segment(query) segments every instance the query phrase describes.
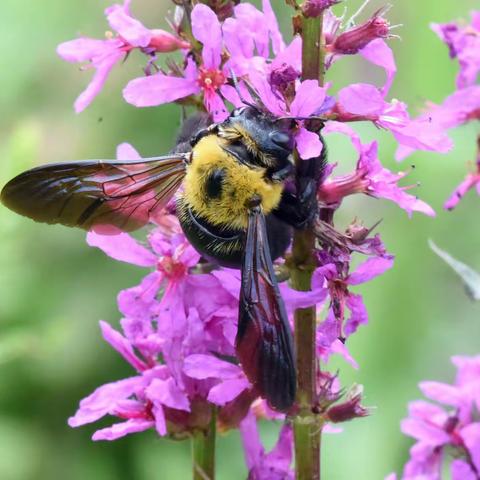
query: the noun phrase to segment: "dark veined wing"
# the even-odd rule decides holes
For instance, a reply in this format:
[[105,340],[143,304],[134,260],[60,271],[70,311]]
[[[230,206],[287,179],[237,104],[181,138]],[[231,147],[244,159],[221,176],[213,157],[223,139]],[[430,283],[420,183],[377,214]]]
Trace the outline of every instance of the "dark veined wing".
[[185,173],[185,164],[189,154],[177,154],[168,156],[127,161],[105,160],[90,160],[50,164],[38,167],[22,173],[6,184],[1,193],[1,202],[15,212],[37,221],[51,224],[58,223],[68,226],[78,227],[88,230],[94,227],[115,227],[123,231],[132,231],[144,225],[167,204],[181,183]]
[[284,304],[276,280],[268,244],[265,218],[259,206],[254,206],[249,210],[248,228],[242,266],[242,279],[239,310],[238,329],[236,340],[237,355],[249,380],[274,409],[286,411],[295,401],[296,379],[292,337]]

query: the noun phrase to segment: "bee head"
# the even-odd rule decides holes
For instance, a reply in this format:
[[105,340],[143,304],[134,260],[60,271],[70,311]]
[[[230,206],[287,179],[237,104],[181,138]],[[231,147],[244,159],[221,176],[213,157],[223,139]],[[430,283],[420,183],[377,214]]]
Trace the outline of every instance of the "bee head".
[[243,141],[250,144],[250,151],[257,150],[260,163],[262,163],[262,158],[269,158],[270,160],[266,166],[273,167],[277,165],[271,165],[272,161],[280,167],[284,166],[293,150],[294,144],[292,128],[292,121],[280,121],[271,115],[252,105],[235,109],[231,114],[227,122],[235,126],[243,132]]

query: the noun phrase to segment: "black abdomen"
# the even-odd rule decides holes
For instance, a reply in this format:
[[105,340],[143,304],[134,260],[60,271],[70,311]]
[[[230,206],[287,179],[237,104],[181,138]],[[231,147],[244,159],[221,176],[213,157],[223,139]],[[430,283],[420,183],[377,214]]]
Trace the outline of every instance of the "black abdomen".
[[[197,251],[208,260],[219,265],[231,268],[241,268],[246,231],[230,228],[224,229],[211,224],[207,220],[196,215],[181,197],[177,202],[177,211],[181,226],[187,238]],[[284,254],[290,243],[292,235],[292,228],[273,215],[267,215],[266,221],[268,240],[272,261]]]

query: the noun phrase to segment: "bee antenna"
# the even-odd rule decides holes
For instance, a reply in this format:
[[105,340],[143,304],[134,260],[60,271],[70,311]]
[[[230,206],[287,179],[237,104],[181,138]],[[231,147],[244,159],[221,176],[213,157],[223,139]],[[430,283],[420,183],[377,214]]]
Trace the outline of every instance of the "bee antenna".
[[243,96],[241,91],[239,87],[239,83],[238,78],[232,69],[230,67],[230,75],[232,80],[233,86],[242,103],[255,109],[258,110],[258,107],[245,99]]

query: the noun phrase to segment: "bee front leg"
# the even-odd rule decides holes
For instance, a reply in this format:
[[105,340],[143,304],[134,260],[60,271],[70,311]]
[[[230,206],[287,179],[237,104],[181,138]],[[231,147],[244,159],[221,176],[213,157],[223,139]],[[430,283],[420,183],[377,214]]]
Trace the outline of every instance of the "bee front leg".
[[283,194],[279,205],[272,213],[285,222],[297,229],[305,229],[311,224],[317,214],[318,208],[316,194],[320,183],[322,179],[326,163],[326,148],[324,143],[324,147],[320,156],[306,160],[302,160],[296,169],[295,182],[295,192],[285,190]]

